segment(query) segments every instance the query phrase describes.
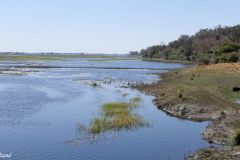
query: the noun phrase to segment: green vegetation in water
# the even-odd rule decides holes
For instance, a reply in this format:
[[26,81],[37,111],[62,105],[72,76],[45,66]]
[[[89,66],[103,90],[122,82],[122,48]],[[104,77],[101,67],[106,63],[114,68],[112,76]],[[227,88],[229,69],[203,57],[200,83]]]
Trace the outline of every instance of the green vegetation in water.
[[134,112],[135,109],[140,106],[140,98],[136,97],[127,102],[115,102],[107,103],[102,106],[101,111],[102,112],[101,117],[97,118],[95,118],[92,122],[89,127],[89,132],[92,134],[98,134],[112,130],[116,130],[127,129],[125,130],[136,129],[142,127],[149,126],[149,124],[139,115]]
[[133,104],[138,104],[142,101],[144,100],[140,97],[138,96],[133,98],[129,101]]
[[130,94],[127,93],[124,93],[123,92],[122,97],[126,97]]
[[90,84],[92,87],[97,87],[101,85],[96,82],[94,82]]
[[232,135],[231,140],[231,145],[234,146],[239,146],[240,144],[240,129],[235,129]]
[[1,71],[0,69],[0,74],[8,75],[17,76],[22,76],[31,74],[36,72],[38,71],[25,71],[10,69],[5,69],[7,70],[2,69]]

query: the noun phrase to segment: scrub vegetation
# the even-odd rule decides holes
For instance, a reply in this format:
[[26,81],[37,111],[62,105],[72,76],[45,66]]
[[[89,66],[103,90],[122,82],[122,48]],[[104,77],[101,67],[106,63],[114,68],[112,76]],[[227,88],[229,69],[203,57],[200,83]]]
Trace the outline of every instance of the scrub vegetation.
[[238,62],[240,59],[240,24],[232,27],[226,27],[218,26],[213,29],[202,29],[198,32],[192,36],[184,35],[180,36],[177,40],[173,41],[168,44],[164,44],[152,46],[145,49],[138,53],[133,52],[134,54],[140,55],[144,58],[148,59],[153,60],[180,62],[188,62],[204,64],[215,63]]
[[240,129],[235,129],[232,135],[231,140],[231,145],[234,146],[239,146],[240,144]]

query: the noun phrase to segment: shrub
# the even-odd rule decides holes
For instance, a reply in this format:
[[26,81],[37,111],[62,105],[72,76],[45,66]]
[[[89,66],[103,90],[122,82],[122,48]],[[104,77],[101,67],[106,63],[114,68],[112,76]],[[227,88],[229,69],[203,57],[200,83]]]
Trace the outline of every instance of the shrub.
[[224,55],[220,57],[220,62],[225,63],[227,62],[227,58],[226,55]]
[[198,61],[200,65],[201,64],[208,65],[210,62],[209,58],[205,57],[201,57]]
[[183,91],[183,89],[179,89],[178,91],[177,89],[177,97],[181,99],[183,98],[184,89]]
[[94,82],[90,85],[93,87],[97,87],[99,85],[95,82]]
[[240,86],[234,86],[232,90],[234,91],[232,92],[239,92],[240,90]]
[[233,62],[234,63],[238,62],[239,58],[237,54],[233,53],[232,53],[228,59],[228,62]]
[[219,63],[220,59],[218,57],[214,59],[214,63],[217,64]]
[[232,146],[236,146],[240,145],[240,129],[235,129],[232,135],[231,140],[231,144]]
[[236,52],[240,49],[240,45],[235,43],[225,43],[221,45],[220,45],[217,50],[216,53],[218,54],[225,53]]

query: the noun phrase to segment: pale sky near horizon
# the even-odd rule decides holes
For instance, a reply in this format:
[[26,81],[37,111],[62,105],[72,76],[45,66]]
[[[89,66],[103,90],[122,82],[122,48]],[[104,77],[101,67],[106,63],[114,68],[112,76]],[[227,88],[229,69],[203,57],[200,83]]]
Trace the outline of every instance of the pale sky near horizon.
[[192,34],[203,28],[212,28],[218,25],[229,26],[240,24],[240,15],[239,11],[240,5],[240,0],[0,0],[0,51],[38,52],[75,52],[98,53],[127,53],[132,50],[139,50],[149,46],[159,44],[162,42],[167,43],[178,38],[182,34]]

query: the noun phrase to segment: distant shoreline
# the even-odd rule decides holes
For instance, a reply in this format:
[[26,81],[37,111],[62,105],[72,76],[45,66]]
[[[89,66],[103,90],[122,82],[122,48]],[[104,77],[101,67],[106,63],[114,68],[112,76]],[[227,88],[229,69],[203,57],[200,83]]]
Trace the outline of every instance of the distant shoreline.
[[170,63],[174,63],[189,64],[195,64],[197,63],[192,61],[188,61],[174,60],[169,60],[157,58],[147,58],[143,57],[142,60],[145,61],[155,62]]

